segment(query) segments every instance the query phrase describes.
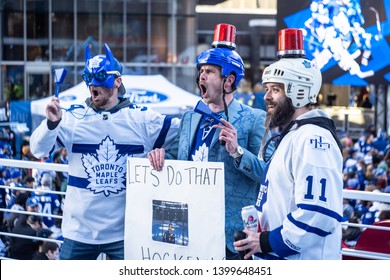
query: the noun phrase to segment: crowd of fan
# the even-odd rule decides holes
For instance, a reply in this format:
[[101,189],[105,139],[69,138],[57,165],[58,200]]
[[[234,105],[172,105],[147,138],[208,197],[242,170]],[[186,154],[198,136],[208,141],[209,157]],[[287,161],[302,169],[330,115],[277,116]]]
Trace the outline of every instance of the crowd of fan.
[[[10,209],[11,212],[0,212],[0,231],[9,233],[49,239],[54,239],[52,241],[26,238],[21,238],[13,236],[0,235],[0,256],[13,259],[29,260],[34,259],[44,260],[49,259],[57,259],[60,247],[60,240],[62,240],[61,219],[64,196],[46,191],[65,191],[67,183],[67,173],[36,169],[28,169],[5,166],[0,166],[0,185],[12,188],[0,188],[0,207]],[[14,142],[12,137],[6,137],[4,130],[0,134],[0,158],[5,158],[14,159]],[[44,159],[45,162],[51,162],[67,164],[67,153],[65,149],[60,149],[53,152],[51,157]],[[39,161],[31,155],[29,148],[29,140],[28,138],[23,141],[21,149],[22,153],[21,160]],[[54,216],[55,217],[34,215],[34,213],[41,213]],[[12,135],[12,131],[7,131],[8,135]]]
[[[369,126],[360,138],[356,141],[354,141],[346,135],[341,135],[341,140],[344,150],[343,158],[344,156],[344,189],[382,193],[390,193],[390,168],[390,141],[388,136],[383,130],[377,133],[374,126]],[[390,204],[381,202],[350,199],[344,199],[344,210],[343,217],[344,221],[351,223],[357,223],[367,225],[371,225],[379,221],[390,219]],[[343,242],[353,249],[364,228],[351,226],[344,226],[343,231]]]

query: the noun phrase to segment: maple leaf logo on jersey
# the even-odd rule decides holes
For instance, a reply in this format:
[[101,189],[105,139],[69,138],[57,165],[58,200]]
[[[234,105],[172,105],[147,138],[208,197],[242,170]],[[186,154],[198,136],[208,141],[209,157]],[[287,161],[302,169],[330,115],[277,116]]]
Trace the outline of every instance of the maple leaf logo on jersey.
[[195,151],[195,153],[196,154],[192,155],[192,160],[194,161],[207,162],[208,160],[208,154],[209,150],[205,143],[203,143],[203,145],[199,147],[199,149]]
[[126,163],[126,157],[123,155],[118,155],[118,151],[114,142],[108,135],[100,144],[96,154],[83,154],[81,159],[86,172],[88,175],[88,179],[90,183],[86,188],[89,189],[96,194],[102,193],[106,196],[108,196],[112,193],[116,194],[125,189]]

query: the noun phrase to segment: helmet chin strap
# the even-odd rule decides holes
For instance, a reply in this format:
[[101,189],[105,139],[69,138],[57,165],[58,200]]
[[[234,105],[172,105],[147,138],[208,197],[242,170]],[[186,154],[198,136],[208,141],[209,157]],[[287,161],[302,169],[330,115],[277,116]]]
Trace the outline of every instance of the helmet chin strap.
[[224,85],[227,79],[228,78],[224,77],[222,86],[223,96],[224,109],[226,117],[226,120],[229,121],[228,112],[228,106],[226,102],[226,95],[229,94],[233,93],[235,90],[234,86],[233,88],[232,86],[232,90],[228,92],[224,90]]
[[226,102],[226,94],[229,94],[225,91],[223,91],[223,98],[224,108],[227,122],[228,120],[229,122],[228,111],[228,106]]
[[[228,110],[228,106],[226,100],[226,95],[232,93],[233,91],[228,92],[224,90],[224,85],[226,81],[226,77],[224,77],[222,85],[222,90],[223,96],[222,96],[224,107],[225,115],[226,117],[226,121],[229,121]],[[221,145],[221,146],[225,146],[226,144],[227,143],[223,140],[220,141]]]

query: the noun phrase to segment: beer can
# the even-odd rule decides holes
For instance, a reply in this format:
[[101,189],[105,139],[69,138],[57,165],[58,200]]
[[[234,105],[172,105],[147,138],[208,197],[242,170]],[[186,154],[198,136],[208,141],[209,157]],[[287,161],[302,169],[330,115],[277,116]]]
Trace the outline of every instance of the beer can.
[[244,228],[248,229],[255,232],[259,232],[260,230],[259,224],[257,211],[254,205],[251,205],[243,207],[241,213],[244,226]]

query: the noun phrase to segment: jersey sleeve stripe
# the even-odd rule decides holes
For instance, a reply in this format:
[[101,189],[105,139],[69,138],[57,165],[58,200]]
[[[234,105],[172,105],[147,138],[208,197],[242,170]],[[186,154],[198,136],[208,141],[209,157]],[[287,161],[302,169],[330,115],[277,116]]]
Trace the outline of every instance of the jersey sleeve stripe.
[[298,204],[297,206],[302,209],[305,210],[314,211],[330,217],[335,219],[339,222],[343,221],[342,220],[342,216],[335,212],[331,210],[317,205],[305,204]]
[[279,226],[281,227],[275,229],[270,232],[269,237],[269,241],[272,248],[275,253],[279,256],[283,258],[291,255],[298,254],[299,252],[290,248],[291,247],[287,246],[283,239],[281,232],[283,226]]
[[172,117],[166,116],[161,130],[160,131],[159,135],[152,149],[161,148],[165,142],[165,140],[171,126]]
[[331,234],[331,232],[327,232],[320,229],[316,227],[313,227],[307,224],[298,221],[293,218],[291,212],[287,217],[291,223],[292,223],[299,228],[307,232],[313,233],[319,236],[324,237],[330,234]]

